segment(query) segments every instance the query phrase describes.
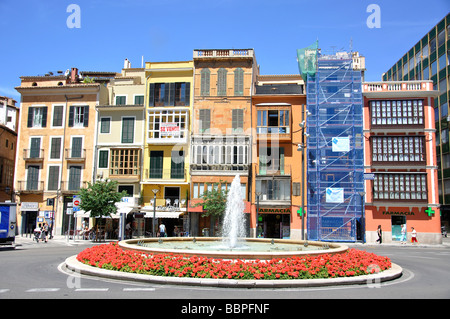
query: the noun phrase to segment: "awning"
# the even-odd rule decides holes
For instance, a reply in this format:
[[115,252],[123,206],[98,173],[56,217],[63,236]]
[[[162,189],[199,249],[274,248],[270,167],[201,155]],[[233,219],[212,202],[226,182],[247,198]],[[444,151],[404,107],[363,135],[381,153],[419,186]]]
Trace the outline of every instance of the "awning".
[[[178,212],[168,211],[157,211],[155,214],[155,218],[179,218],[180,214],[182,214],[182,212],[176,211]],[[153,212],[146,212],[145,217],[149,218],[153,218]]]

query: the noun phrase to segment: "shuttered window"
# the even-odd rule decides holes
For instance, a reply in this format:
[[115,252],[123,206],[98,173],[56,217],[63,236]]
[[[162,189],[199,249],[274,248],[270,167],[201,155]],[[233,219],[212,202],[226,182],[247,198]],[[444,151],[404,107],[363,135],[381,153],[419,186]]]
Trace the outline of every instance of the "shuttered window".
[[47,187],[48,190],[58,190],[59,175],[59,171],[60,167],[58,166],[49,166],[48,184]]
[[218,70],[218,76],[217,91],[217,95],[219,96],[223,96],[227,94],[227,70],[223,68],[222,68]]
[[244,87],[244,72],[242,68],[237,68],[234,73],[235,77],[235,82],[234,84],[235,88],[235,92],[234,92],[236,96],[241,96],[243,95]]
[[205,133],[209,132],[210,128],[210,110],[208,109],[203,109],[199,110],[199,121],[200,119],[199,128],[199,132],[201,133]]
[[122,120],[122,143],[133,143],[134,141],[134,118],[132,117],[124,117]]
[[52,137],[51,140],[50,159],[60,159],[61,157],[61,144],[62,138],[60,137]]
[[233,109],[232,112],[232,126],[233,132],[243,132],[243,110],[241,109]]
[[210,94],[210,70],[208,69],[202,69],[201,72],[201,95],[204,96],[209,96]]

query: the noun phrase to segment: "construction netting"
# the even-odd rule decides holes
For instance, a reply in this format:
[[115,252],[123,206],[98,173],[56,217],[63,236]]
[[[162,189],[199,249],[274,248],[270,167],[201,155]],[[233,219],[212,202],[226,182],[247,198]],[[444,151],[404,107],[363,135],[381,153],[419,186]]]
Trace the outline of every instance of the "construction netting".
[[308,239],[327,241],[354,241],[361,239],[363,226],[364,196],[363,109],[361,86],[361,71],[353,70],[351,53],[340,53],[326,56],[319,53],[317,59],[317,67],[314,74],[308,74],[306,83],[307,99],[307,108],[310,114],[307,124],[307,132],[309,136],[307,142],[307,170],[308,192],[307,206],[308,210],[307,225]]
[[306,82],[307,77],[315,74],[317,66],[317,58],[318,44],[317,40],[315,43],[305,48],[301,49],[297,49],[297,59],[300,73],[302,77]]

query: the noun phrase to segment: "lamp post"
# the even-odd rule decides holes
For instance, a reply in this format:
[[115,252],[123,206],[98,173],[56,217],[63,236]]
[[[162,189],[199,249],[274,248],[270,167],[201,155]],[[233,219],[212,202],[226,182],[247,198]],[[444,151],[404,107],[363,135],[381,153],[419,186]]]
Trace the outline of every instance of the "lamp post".
[[155,236],[155,226],[156,210],[156,195],[159,191],[159,189],[152,189],[152,191],[154,194],[154,208],[152,224],[152,232],[154,238]]
[[255,193],[256,195],[257,204],[256,209],[256,229],[255,234],[256,232],[256,238],[258,238],[258,232],[259,216],[259,203],[260,197],[262,193],[261,192],[257,192]]
[[[306,129],[305,111],[302,109],[302,116],[303,122],[299,123],[301,134],[301,142],[298,146],[297,151],[300,151],[302,153],[301,168],[301,181],[302,185],[301,192],[302,199],[301,210],[302,215],[301,216],[302,220],[301,225],[302,223],[302,240],[305,240],[305,201],[304,196],[305,188],[305,184],[304,180],[305,176],[305,156],[304,152],[306,148],[306,140],[310,135],[305,131]],[[308,111],[306,111],[306,117],[313,115]]]

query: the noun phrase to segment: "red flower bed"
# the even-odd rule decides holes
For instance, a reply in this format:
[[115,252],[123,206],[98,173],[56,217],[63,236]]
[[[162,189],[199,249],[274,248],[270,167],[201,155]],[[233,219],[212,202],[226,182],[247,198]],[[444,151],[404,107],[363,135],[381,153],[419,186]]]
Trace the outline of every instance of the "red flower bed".
[[188,257],[172,254],[164,254],[150,255],[145,253],[122,249],[115,243],[91,247],[81,252],[77,257],[77,261],[93,266],[105,269],[161,276],[167,276],[201,278],[244,279],[301,279],[324,278],[343,277],[363,275],[385,270],[391,268],[391,262],[389,258],[380,256],[360,250],[352,249],[342,254],[325,254],[318,256],[311,256],[280,258],[264,261],[259,260],[249,261],[232,261],[202,257]]

